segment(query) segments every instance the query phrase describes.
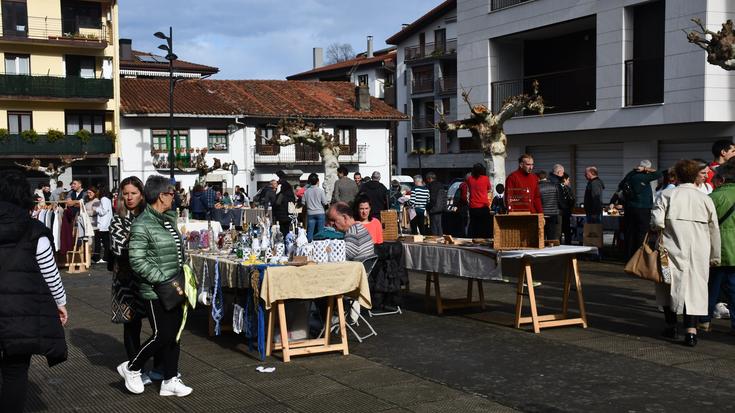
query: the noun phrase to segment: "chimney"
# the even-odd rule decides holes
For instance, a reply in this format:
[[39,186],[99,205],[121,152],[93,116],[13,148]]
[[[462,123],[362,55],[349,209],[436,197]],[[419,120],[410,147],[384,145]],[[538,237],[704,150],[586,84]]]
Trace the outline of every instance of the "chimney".
[[313,69],[315,69],[319,68],[323,66],[323,49],[319,47],[315,47],[314,49],[313,47]]
[[119,38],[119,52],[120,60],[133,60],[132,53],[132,39]]
[[410,25],[406,23],[403,23],[401,26],[401,30],[402,30],[408,27]]
[[367,36],[367,51],[366,56],[367,58],[371,58],[374,57],[373,50],[373,36]]
[[355,108],[359,111],[371,111],[370,102],[370,97],[369,86],[366,84],[361,84],[355,88]]

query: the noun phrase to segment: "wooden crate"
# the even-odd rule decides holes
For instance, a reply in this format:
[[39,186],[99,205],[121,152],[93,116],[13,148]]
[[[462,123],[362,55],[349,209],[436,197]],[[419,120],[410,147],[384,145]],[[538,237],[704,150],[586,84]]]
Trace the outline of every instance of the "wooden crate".
[[398,237],[399,233],[398,224],[398,215],[396,209],[390,209],[388,210],[384,210],[380,212],[381,220],[383,231],[383,239],[386,241],[396,241]]
[[499,250],[530,249],[537,249],[544,248],[544,223],[543,214],[514,214],[510,215],[494,215],[494,249]]

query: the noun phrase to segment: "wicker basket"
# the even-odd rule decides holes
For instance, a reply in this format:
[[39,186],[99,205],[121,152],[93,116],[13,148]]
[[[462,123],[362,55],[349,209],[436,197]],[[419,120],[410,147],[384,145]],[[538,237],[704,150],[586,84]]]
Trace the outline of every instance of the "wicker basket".
[[494,249],[499,250],[530,249],[537,249],[544,248],[544,227],[543,214],[514,214],[510,215],[494,215]]
[[382,226],[383,228],[383,239],[386,241],[396,241],[398,237],[399,232],[398,227],[398,216],[397,211],[393,209],[385,210],[380,212]]

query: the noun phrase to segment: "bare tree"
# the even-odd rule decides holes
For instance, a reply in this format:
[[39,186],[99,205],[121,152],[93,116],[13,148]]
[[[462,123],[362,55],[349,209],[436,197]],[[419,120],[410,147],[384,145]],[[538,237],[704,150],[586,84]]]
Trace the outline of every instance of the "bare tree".
[[185,168],[183,161],[178,161],[176,165],[178,170],[184,172],[188,172],[195,169],[198,174],[197,183],[205,185],[207,174],[216,170],[230,170],[231,165],[235,162],[222,164],[219,158],[213,158],[213,164],[210,168],[205,158],[205,157],[208,152],[208,148],[203,148],[196,157],[193,162],[193,168]]
[[326,50],[326,55],[327,63],[331,64],[353,59],[355,55],[353,48],[350,44],[346,43],[340,43],[336,42],[329,45]]
[[283,119],[278,123],[272,140],[259,135],[258,138],[279,146],[285,146],[297,144],[302,144],[310,146],[319,151],[324,165],[325,180],[323,185],[328,199],[331,199],[335,181],[337,180],[337,170],[339,167],[339,142],[334,135],[323,130],[313,123],[306,122],[300,119]]
[[21,167],[28,171],[35,171],[43,173],[49,177],[51,185],[55,185],[59,178],[74,162],[84,160],[87,155],[86,151],[81,157],[75,158],[70,155],[60,156],[61,165],[57,168],[54,163],[50,162],[45,166],[42,167],[40,159],[32,158],[30,164],[22,164],[15,162],[16,165]]
[[522,109],[528,109],[543,114],[546,107],[542,98],[538,93],[538,81],[534,80],[532,94],[523,94],[509,97],[503,103],[498,113],[494,114],[484,105],[473,105],[468,98],[471,91],[463,91],[461,95],[470,108],[471,117],[453,122],[446,122],[444,114],[440,112],[440,122],[435,126],[443,131],[454,131],[460,129],[465,129],[470,131],[474,139],[480,142],[486,164],[488,175],[494,183],[505,183],[505,160],[507,156],[507,137],[504,132],[503,123],[511,118]]
[[[719,66],[727,70],[735,70],[735,38],[734,25],[732,20],[728,20],[722,24],[722,28],[719,32],[714,32],[705,28],[700,18],[695,18],[691,20],[699,27],[700,31],[685,32],[689,42],[695,44],[707,52],[707,60],[710,64]],[[706,38],[711,35],[711,39]]]

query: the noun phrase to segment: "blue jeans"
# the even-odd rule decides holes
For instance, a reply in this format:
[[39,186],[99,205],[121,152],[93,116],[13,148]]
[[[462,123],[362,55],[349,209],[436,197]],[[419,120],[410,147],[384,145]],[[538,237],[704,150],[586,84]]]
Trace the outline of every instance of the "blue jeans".
[[324,228],[325,222],[325,214],[316,214],[314,215],[308,215],[307,222],[307,237],[310,243],[313,239],[313,235],[320,232]]
[[[721,289],[726,282],[728,287],[726,290],[729,296],[729,309],[732,311],[735,304],[735,267],[714,267],[710,269],[708,288],[708,315],[700,318],[700,322],[710,322],[712,317],[715,306],[719,300]],[[731,315],[731,328],[735,331],[735,318]]]

